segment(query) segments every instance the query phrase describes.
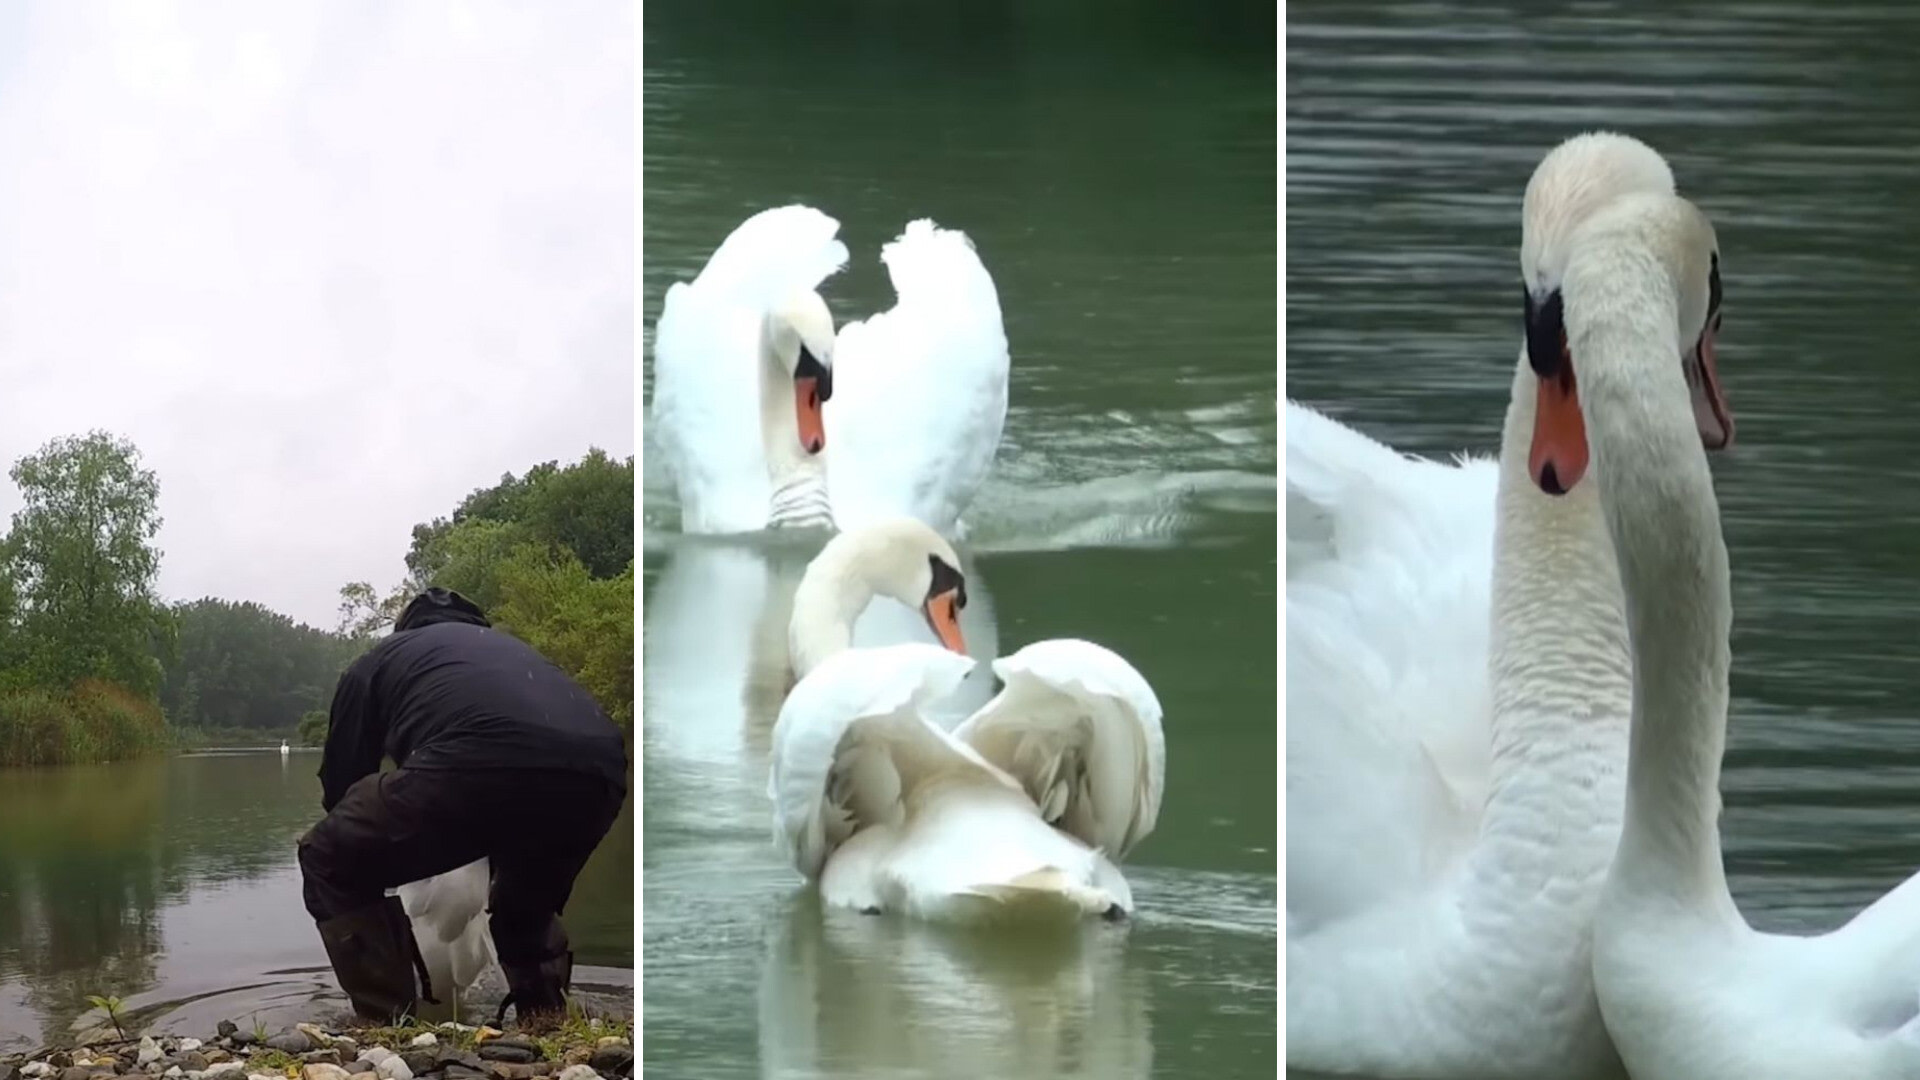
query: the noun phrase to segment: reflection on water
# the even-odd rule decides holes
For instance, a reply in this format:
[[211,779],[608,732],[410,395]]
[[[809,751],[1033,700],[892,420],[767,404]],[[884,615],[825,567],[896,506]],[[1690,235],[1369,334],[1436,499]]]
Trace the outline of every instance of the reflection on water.
[[823,909],[810,894],[796,901],[770,941],[759,992],[761,1072],[768,1077],[839,1076],[856,1069],[913,1073],[937,1062],[954,1075],[1006,1078],[1106,1078],[1148,1075],[1153,1057],[1146,973],[1128,951],[1125,928],[1089,925],[1076,934],[971,934]]
[[[302,902],[294,842],[319,816],[318,754],[298,751],[282,756],[275,747],[251,752],[208,752],[97,766],[0,770],[0,1054],[68,1040],[104,1020],[84,999],[89,995],[119,995],[139,1025],[203,1036],[221,1019],[279,1025],[346,1010]],[[565,918],[582,966],[575,975],[593,1002],[630,1008],[632,989],[632,804],[582,874]],[[498,1002],[498,990],[471,1005],[480,1010]]]
[[[818,554],[826,534],[762,534],[739,538],[648,536],[649,549],[671,548],[647,604],[644,634],[648,698],[667,713],[705,717],[700,725],[659,725],[648,728],[649,750],[675,762],[745,763],[750,770],[763,770],[777,712],[794,680],[788,638],[793,598],[809,561]],[[994,689],[989,662],[999,654],[990,589],[975,560],[961,552],[969,603],[959,614],[963,637],[978,667],[936,714],[957,720],[985,703]],[[883,597],[870,604],[853,626],[855,648],[907,643],[940,644],[918,610]]]

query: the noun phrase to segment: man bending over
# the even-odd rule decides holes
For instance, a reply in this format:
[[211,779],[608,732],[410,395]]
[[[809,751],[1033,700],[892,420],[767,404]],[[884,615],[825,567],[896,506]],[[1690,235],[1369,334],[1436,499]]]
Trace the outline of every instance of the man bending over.
[[[591,695],[530,646],[492,627],[478,607],[457,593],[435,587],[412,600],[388,636],[349,666],[337,685],[320,773],[325,817],[298,842],[306,908],[316,921],[334,972],[359,1015],[384,1024],[448,990],[425,987],[426,971],[401,901],[385,891],[486,858],[492,870],[489,929],[520,1020],[564,1010],[573,957],[559,916],[588,857],[609,830],[625,799],[627,758],[622,735]],[[379,773],[382,756],[391,757],[398,768]]]

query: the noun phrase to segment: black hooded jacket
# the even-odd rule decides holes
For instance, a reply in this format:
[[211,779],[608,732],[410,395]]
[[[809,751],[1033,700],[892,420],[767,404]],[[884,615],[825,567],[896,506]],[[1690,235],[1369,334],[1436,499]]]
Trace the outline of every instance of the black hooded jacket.
[[588,692],[529,645],[491,627],[479,610],[459,596],[437,591],[439,598],[420,597],[400,619],[393,633],[350,665],[340,678],[330,712],[330,725],[319,775],[323,789],[323,809],[330,812],[352,783],[378,770],[383,754],[411,771],[461,771],[515,769],[571,771],[598,778],[624,789],[627,760],[622,734]]

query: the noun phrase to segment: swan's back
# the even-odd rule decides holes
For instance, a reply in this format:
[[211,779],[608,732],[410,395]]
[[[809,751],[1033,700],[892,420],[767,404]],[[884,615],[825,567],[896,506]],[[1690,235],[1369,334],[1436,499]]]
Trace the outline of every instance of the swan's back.
[[1489,658],[1490,601],[1497,466],[1491,460],[1445,464],[1409,458],[1291,401],[1286,416],[1287,547],[1287,765],[1288,923],[1290,936],[1426,889],[1450,869],[1473,841],[1486,794],[1491,757]]
[[892,310],[842,327],[835,348],[835,396],[826,406],[828,484],[836,526],[844,531],[904,513],[950,534],[991,468],[1004,426],[1010,359],[996,288],[966,235],[918,219],[880,253],[898,298]]
[[803,206],[786,206],[756,213],[727,237],[692,283],[676,283],[667,292],[654,333],[654,384],[647,434],[676,482],[684,532],[725,533],[755,531],[767,525],[770,491],[760,414],[760,338],[762,321],[769,307],[794,290],[814,289],[845,265],[848,250],[836,237],[839,223],[825,213]]

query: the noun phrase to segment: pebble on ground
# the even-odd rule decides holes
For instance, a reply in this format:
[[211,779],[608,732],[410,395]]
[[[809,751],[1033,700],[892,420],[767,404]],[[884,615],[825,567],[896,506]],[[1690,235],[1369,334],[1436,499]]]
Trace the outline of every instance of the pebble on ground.
[[[629,1080],[634,1070],[632,1043],[620,1036],[569,1039],[558,1061],[550,1058],[540,1041],[490,1028],[449,1024],[418,1028],[407,1039],[391,1039],[392,1047],[370,1040],[364,1047],[351,1031],[333,1031],[305,1023],[265,1036],[224,1020],[208,1040],[163,1036],[98,1042],[88,1046],[0,1060],[0,1080],[289,1080],[559,1080]],[[451,1036],[443,1041],[434,1031]]]

